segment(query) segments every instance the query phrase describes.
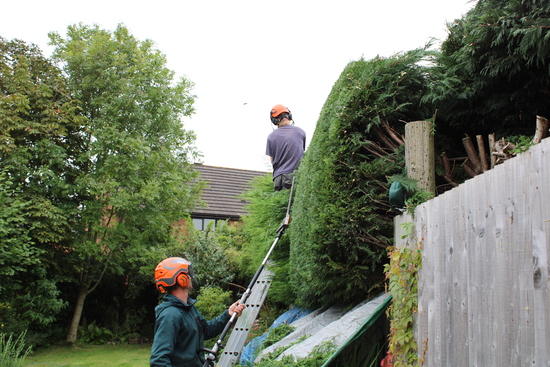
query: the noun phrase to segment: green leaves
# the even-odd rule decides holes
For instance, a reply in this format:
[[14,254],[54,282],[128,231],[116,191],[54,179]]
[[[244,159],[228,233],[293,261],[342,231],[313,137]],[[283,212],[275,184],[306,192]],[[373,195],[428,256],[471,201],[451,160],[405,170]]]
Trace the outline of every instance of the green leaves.
[[[0,282],[0,318],[7,331],[20,332],[30,324],[36,330],[51,323],[64,305],[57,284],[60,274],[51,260],[59,250],[63,252],[71,238],[75,224],[76,209],[80,202],[77,189],[74,184],[78,163],[82,119],[79,115],[78,103],[72,99],[68,92],[60,71],[42,55],[39,49],[16,40],[10,42],[0,37],[0,203],[0,247],[1,257],[0,272],[5,280]],[[30,293],[36,298],[28,299]]]
[[[250,203],[247,207],[248,215],[243,218],[243,232],[246,239],[243,245],[240,268],[246,270],[245,278],[250,280],[264,259],[276,236],[278,228],[285,217],[289,199],[290,190],[273,191],[272,175],[265,175],[255,180],[251,189],[242,196]],[[275,273],[270,289],[270,300],[286,305],[292,304],[294,300],[293,290],[289,286],[289,273],[294,270],[289,268],[290,251],[289,246],[289,235],[285,234],[280,239],[270,257],[270,267]],[[295,217],[291,211],[291,224],[286,233],[292,230]]]
[[449,35],[442,46],[442,52],[437,59],[437,65],[433,71],[432,90],[423,102],[433,103],[434,108],[439,110],[437,123],[449,134],[459,133],[484,134],[488,133],[507,134],[512,130],[515,134],[522,133],[521,128],[526,125],[534,128],[535,114],[546,116],[550,114],[547,102],[547,88],[550,78],[549,67],[550,45],[550,7],[546,1],[507,1],[485,0],[479,2],[468,14],[448,25]]
[[388,281],[388,290],[392,297],[392,302],[387,312],[390,319],[389,353],[394,359],[394,366],[412,366],[418,364],[418,347],[415,340],[413,330],[413,316],[418,310],[418,271],[421,267],[422,256],[420,244],[416,244],[415,248],[392,248],[389,254],[390,262],[383,267]]
[[196,306],[204,317],[208,320],[211,320],[220,315],[228,306],[231,302],[231,292],[225,291],[218,287],[206,286],[208,287],[201,287],[200,295],[197,297],[197,301]]
[[314,136],[298,171],[294,204],[292,210],[293,221],[289,231],[291,240],[290,255],[290,276],[292,287],[298,297],[296,304],[308,307],[333,304],[341,302],[350,303],[365,299],[372,289],[383,282],[381,267],[385,259],[385,249],[392,244],[393,230],[392,216],[389,212],[387,176],[402,174],[404,155],[399,141],[389,138],[388,130],[396,129],[395,135],[399,135],[400,119],[419,119],[431,114],[420,107],[420,99],[425,89],[426,68],[420,62],[431,58],[431,53],[424,48],[386,58],[379,57],[368,61],[362,60],[350,63],[335,84],[322,110]]
[[[62,67],[62,71],[42,56],[41,51],[17,41],[0,40],[0,173],[7,173],[1,185],[12,205],[4,208],[6,216],[0,215],[0,233],[5,239],[4,243],[18,241],[15,251],[28,253],[36,266],[35,275],[39,273],[51,282],[43,285],[51,304],[51,311],[59,310],[55,285],[59,280],[70,281],[78,279],[82,299],[94,288],[105,274],[121,274],[128,270],[128,263],[141,256],[148,247],[173,245],[173,225],[188,215],[203,185],[196,182],[197,174],[190,163],[198,155],[193,145],[194,133],[183,129],[181,118],[193,112],[192,82],[184,79],[174,80],[174,73],[166,67],[166,57],[155,48],[152,40],[137,41],[122,24],[113,32],[80,24],[69,27],[66,39],[57,34],[50,34],[56,62]],[[6,221],[8,209],[17,213],[12,222]],[[48,323],[47,312],[43,311],[44,317],[30,317]],[[18,268],[8,268],[11,273]]]
[[[169,247],[174,243],[173,226],[187,216],[203,185],[195,182],[197,175],[189,161],[196,157],[193,133],[184,130],[180,118],[191,114],[194,97],[189,91],[193,84],[184,79],[173,81],[174,73],[166,67],[166,57],[155,48],[152,40],[138,41],[122,24],[113,32],[78,24],[68,28],[66,40],[57,34],[49,34],[55,48],[54,57],[61,64],[74,94],[82,103],[82,111],[88,120],[84,135],[83,150],[77,160],[83,167],[76,181],[86,198],[79,207],[80,227],[74,234],[75,240],[72,250],[67,256],[74,272],[80,272],[81,291],[87,294],[93,290],[105,273],[122,274],[151,247]],[[69,334],[72,343],[76,331],[72,330]],[[75,317],[80,317],[80,310],[76,310]]]
[[31,348],[25,346],[26,331],[20,334],[16,337],[12,334],[8,335],[5,333],[0,333],[0,365],[7,367],[18,367],[22,366],[26,358],[31,351]]
[[111,243],[114,238],[119,242],[143,246],[154,238],[159,239],[168,231],[171,224],[186,216],[187,210],[192,207],[201,185],[191,185],[196,175],[188,161],[196,154],[190,146],[195,136],[182,128],[180,118],[191,114],[194,95],[190,94],[191,83],[184,79],[174,83],[174,73],[165,67],[166,57],[155,48],[152,40],[137,41],[122,24],[113,32],[78,24],[68,28],[66,40],[57,34],[49,34],[55,49],[54,56],[62,65],[76,96],[83,102],[83,114],[89,118],[86,134],[85,151],[79,159],[86,167],[78,178],[78,182],[91,198],[82,209],[82,217],[89,221],[85,235],[90,235],[89,228],[95,228],[95,234],[91,234],[95,240],[109,240],[104,244]]

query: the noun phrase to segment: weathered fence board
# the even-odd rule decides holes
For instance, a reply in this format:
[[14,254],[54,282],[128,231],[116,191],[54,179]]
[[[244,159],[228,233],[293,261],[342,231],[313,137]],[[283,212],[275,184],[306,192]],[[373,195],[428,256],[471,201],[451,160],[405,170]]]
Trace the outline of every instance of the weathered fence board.
[[[550,366],[550,296],[549,287],[550,217],[550,140],[546,139],[528,151],[417,207],[414,217],[406,214],[395,217],[396,246],[410,246],[418,241],[422,246],[422,267],[419,273],[418,313],[415,317],[415,335],[425,366]],[[402,223],[414,223],[413,236],[402,240]]]

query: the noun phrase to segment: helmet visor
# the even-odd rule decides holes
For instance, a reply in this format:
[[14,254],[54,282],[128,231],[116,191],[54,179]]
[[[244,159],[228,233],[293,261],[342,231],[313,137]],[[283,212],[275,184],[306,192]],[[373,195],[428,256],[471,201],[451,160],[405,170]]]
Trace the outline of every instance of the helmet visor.
[[193,288],[197,289],[199,287],[199,283],[194,271],[191,262],[188,266],[188,273],[187,273],[191,280]]

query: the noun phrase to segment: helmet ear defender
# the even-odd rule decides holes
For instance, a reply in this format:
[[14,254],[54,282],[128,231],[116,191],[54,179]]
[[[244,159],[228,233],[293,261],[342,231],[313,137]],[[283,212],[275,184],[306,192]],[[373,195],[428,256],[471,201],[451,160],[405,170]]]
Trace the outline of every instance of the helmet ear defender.
[[188,286],[189,282],[189,278],[187,274],[183,273],[177,276],[177,283],[180,287],[185,288]]

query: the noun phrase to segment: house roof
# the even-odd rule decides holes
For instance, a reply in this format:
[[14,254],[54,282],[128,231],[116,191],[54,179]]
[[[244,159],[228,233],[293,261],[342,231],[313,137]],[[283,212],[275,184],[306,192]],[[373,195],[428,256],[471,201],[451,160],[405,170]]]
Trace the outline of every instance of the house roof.
[[256,171],[212,166],[200,164],[193,165],[199,172],[203,181],[205,181],[207,186],[203,191],[201,199],[206,203],[206,207],[197,206],[191,214],[194,218],[200,218],[233,219],[238,220],[241,216],[246,214],[245,206],[247,202],[238,196],[242,195],[251,186],[251,182],[254,178],[269,174],[269,172]]

